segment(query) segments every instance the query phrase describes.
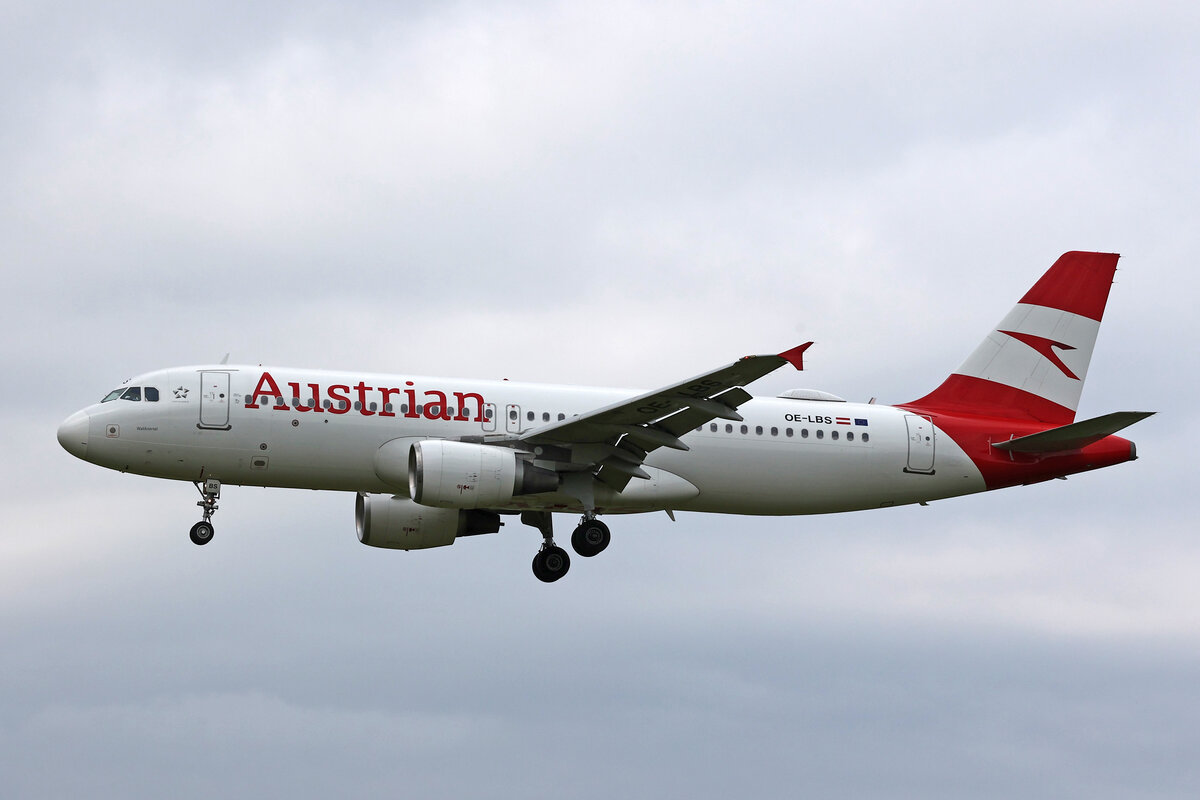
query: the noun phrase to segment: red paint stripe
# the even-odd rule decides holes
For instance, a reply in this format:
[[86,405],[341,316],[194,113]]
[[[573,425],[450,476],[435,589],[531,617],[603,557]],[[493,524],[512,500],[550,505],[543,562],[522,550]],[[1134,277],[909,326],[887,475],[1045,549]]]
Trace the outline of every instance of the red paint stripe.
[[1118,436],[1110,436],[1076,451],[1043,455],[1015,454],[993,448],[991,443],[1046,430],[1045,424],[959,416],[935,415],[933,421],[939,430],[954,440],[980,471],[988,490],[1036,482],[1122,463],[1136,457],[1131,441]]
[[1058,309],[1100,321],[1103,316],[1119,254],[1072,251],[1063,254],[1026,294],[1020,302],[1024,304],[1035,305]]
[[968,417],[992,417],[1025,419],[1059,425],[1074,422],[1075,412],[1067,407],[1026,391],[988,380],[953,373],[936,389],[924,397],[903,406],[921,412],[942,413]]

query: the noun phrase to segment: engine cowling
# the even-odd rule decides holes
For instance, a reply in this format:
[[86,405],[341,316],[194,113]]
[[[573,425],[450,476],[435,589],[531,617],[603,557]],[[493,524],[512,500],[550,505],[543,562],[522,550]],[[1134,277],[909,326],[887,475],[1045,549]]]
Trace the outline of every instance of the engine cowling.
[[457,537],[497,532],[501,525],[498,514],[489,511],[429,507],[418,505],[407,498],[395,496],[358,494],[355,518],[358,537],[363,544],[375,547],[405,550],[425,549],[453,544]]
[[500,447],[444,440],[425,440],[413,444],[410,451],[408,473],[410,495],[415,502],[425,506],[467,509],[503,506],[515,496],[556,491],[560,482],[557,473],[531,465],[519,457],[515,451]]

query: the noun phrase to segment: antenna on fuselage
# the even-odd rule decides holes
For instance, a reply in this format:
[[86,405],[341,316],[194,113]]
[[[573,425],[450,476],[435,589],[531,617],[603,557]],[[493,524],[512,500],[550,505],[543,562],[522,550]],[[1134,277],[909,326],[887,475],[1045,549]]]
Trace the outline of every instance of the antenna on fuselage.
[[227,365],[230,357],[230,353],[227,352],[221,360],[220,363],[222,365]]

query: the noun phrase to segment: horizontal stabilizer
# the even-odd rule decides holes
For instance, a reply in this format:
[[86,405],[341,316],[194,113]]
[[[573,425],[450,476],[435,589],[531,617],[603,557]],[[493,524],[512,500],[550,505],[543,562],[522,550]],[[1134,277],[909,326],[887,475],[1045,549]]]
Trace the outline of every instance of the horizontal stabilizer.
[[1077,450],[1096,442],[1154,414],[1156,412],[1115,412],[1103,416],[1055,428],[1034,434],[992,444],[995,448],[1017,453],[1040,454]]

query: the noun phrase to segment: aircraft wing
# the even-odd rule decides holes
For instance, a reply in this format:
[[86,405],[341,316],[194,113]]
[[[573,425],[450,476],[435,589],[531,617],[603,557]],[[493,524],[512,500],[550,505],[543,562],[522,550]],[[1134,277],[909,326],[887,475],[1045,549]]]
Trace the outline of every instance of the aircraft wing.
[[789,363],[799,370],[803,370],[803,354],[813,343],[809,342],[776,355],[749,356],[704,374],[562,421],[535,428],[519,438],[526,444],[569,447],[576,465],[600,468],[597,478],[620,491],[632,477],[649,478],[640,466],[648,453],[663,446],[681,450],[690,449],[678,438],[685,433],[716,418],[742,421],[735,409],[752,397],[742,387]]

